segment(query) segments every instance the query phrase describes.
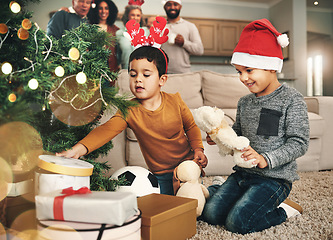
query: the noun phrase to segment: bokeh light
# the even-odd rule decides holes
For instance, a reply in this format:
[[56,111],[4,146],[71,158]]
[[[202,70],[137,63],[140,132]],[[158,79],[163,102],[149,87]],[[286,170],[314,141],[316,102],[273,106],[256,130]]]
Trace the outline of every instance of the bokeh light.
[[41,221],[41,223],[45,226],[37,226],[40,230],[40,236],[44,239],[72,239],[79,240],[83,239],[83,238],[80,233],[75,230],[71,225],[74,225],[79,223],[71,222],[67,222],[65,226],[65,224],[58,223],[55,221]]
[[33,78],[34,79],[29,80],[28,85],[30,89],[35,90],[38,88],[39,84],[37,80]]
[[19,13],[21,11],[21,7],[17,2],[13,1],[9,3],[11,4],[9,5],[12,12],[15,13]]
[[83,72],[79,72],[76,76],[76,80],[79,84],[83,84],[86,83],[87,79],[87,77],[85,73]]
[[19,232],[25,232],[23,231],[33,230],[37,229],[36,210],[34,209],[30,209],[18,215],[11,224],[10,227],[12,229]]
[[70,59],[75,61],[79,59],[80,57],[80,53],[78,49],[74,47],[73,47],[69,50],[68,55]]
[[0,23],[0,34],[6,34],[8,32],[8,28],[6,24],[4,23]]
[[19,39],[24,40],[28,39],[29,35],[29,32],[25,29],[24,28],[20,28],[17,33]]
[[11,184],[13,181],[13,175],[11,167],[7,161],[5,161],[1,156],[0,158],[0,201],[4,199],[7,196],[11,189]]
[[23,29],[28,30],[32,27],[32,24],[30,20],[28,19],[23,19],[21,24]]
[[38,156],[43,153],[43,146],[41,137],[36,129],[35,129],[30,125],[26,123],[22,122],[15,122],[17,121],[4,124],[0,126],[0,155],[11,167],[17,173],[25,173],[30,171],[37,166]]
[[59,77],[65,76],[64,75],[65,71],[63,67],[61,66],[59,66],[55,68],[55,75]]
[[7,240],[6,233],[6,231],[4,227],[1,223],[0,221],[0,240]]
[[[79,126],[87,124],[93,121],[100,114],[102,106],[102,101],[98,100],[101,96],[98,90],[91,90],[97,87],[95,86],[89,86],[89,84],[83,85],[77,83],[75,76],[71,76],[64,80],[59,81],[55,82],[52,92],[49,97],[49,103],[52,111],[56,118],[66,124],[72,126]],[[60,87],[59,85],[61,81],[64,81]],[[86,92],[85,96],[80,96],[85,93]]]
[[10,102],[15,102],[17,98],[15,94],[14,93],[10,93],[12,94],[9,94],[8,99]]
[[1,67],[1,71],[5,74],[6,74],[6,75],[11,73],[13,69],[11,64],[7,62],[4,62]]

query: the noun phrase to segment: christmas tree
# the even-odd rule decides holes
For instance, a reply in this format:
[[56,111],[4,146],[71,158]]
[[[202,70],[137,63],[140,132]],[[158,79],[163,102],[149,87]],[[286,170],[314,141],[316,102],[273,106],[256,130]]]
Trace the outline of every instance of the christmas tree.
[[[132,106],[133,102],[127,100],[127,97],[118,95],[114,83],[118,73],[110,72],[107,62],[110,52],[104,47],[110,44],[111,39],[108,33],[99,30],[97,25],[83,24],[77,28],[66,32],[60,40],[47,36],[45,32],[39,28],[38,24],[30,21],[33,13],[25,11],[24,7],[28,0],[15,2],[8,0],[2,0],[0,5],[0,62],[1,66],[0,77],[0,160],[7,162],[11,167],[20,165],[20,169],[32,169],[40,153],[55,153],[71,147],[89,133],[99,122],[100,117],[104,112],[119,109],[125,115],[128,107]],[[83,158],[94,165],[94,170],[91,180],[91,190],[114,190],[117,184],[122,184],[122,182],[107,179],[102,175],[111,167],[106,163],[99,163],[94,160],[99,156],[107,153],[112,147],[111,141]],[[39,0],[30,0],[31,3]]]

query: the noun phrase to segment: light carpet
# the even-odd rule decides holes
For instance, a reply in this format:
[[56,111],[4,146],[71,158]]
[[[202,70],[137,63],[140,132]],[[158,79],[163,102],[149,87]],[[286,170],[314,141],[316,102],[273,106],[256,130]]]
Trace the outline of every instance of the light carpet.
[[[320,172],[299,172],[300,180],[294,183],[289,198],[302,206],[304,211],[301,216],[288,219],[287,221],[281,224],[259,232],[242,235],[229,232],[222,226],[216,226],[210,225],[202,221],[197,221],[197,234],[189,239],[194,240],[237,239],[252,240],[250,239],[263,240],[267,239],[282,240],[318,240],[316,239],[325,240],[333,240],[333,171],[322,171]],[[204,185],[209,186],[211,183],[213,177],[205,177],[203,179]]]

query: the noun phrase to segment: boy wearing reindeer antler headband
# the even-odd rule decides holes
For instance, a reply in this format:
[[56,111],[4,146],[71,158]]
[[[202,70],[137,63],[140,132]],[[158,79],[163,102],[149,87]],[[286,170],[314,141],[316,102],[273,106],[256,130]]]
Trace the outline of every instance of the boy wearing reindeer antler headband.
[[109,121],[95,129],[71,149],[56,155],[61,156],[77,158],[86,154],[102,146],[128,127],[133,130],[138,140],[142,152],[149,169],[157,177],[160,187],[161,194],[174,195],[173,184],[173,172],[180,162],[187,160],[191,160],[196,159],[202,167],[206,167],[207,163],[207,159],[203,152],[203,146],[201,138],[201,132],[195,123],[192,115],[189,109],[178,94],[169,94],[161,91],[161,87],[167,82],[167,76],[168,58],[164,51],[158,48],[163,43],[168,39],[167,34],[169,30],[163,30],[166,24],[166,19],[157,16],[156,20],[150,30],[150,35],[148,38],[144,36],[144,32],[134,20],[129,21],[126,25],[134,47],[137,47],[130,56],[129,64],[130,88],[135,97],[134,101],[139,103],[137,107],[133,107],[129,109],[129,114],[125,117],[118,111]]
[[233,128],[237,134],[247,137],[250,141],[250,146],[242,150],[242,158],[258,166],[251,168],[234,167],[235,172],[229,176],[222,185],[213,185],[209,187],[210,197],[203,212],[203,219],[212,224],[224,225],[230,231],[245,234],[260,231],[285,222],[287,218],[299,215],[302,211],[301,206],[289,200],[285,201],[291,190],[293,181],[298,180],[296,159],[306,153],[309,142],[309,124],[306,105],[302,95],[297,90],[279,82],[276,73],[282,70],[283,59],[281,47],[287,46],[289,42],[286,34],[280,34],[267,19],[255,20],[246,26],[242,32],[238,43],[234,51],[231,62],[239,74],[240,81],[250,90],[251,94],[242,97],[238,103],[236,118]]

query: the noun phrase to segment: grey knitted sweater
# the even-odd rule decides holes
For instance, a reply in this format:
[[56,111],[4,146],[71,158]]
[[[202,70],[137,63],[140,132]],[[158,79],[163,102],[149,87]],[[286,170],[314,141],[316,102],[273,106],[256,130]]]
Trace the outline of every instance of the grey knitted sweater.
[[248,172],[271,178],[283,179],[292,182],[298,179],[296,159],[305,154],[308,148],[309,140],[309,124],[307,112],[307,107],[303,97],[296,89],[292,88],[283,83],[279,88],[269,95],[258,97],[253,94],[246,95],[240,99],[238,103],[236,119],[233,128],[239,136],[246,136],[250,141],[250,146],[266,158],[268,165],[265,169],[255,168],[248,169],[235,166],[234,170],[239,171],[239,170]]

